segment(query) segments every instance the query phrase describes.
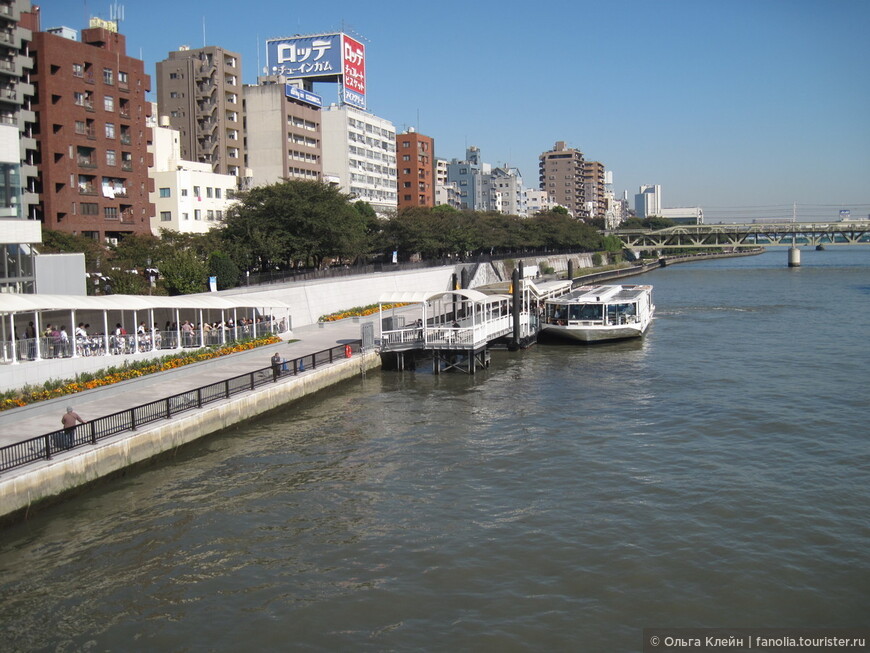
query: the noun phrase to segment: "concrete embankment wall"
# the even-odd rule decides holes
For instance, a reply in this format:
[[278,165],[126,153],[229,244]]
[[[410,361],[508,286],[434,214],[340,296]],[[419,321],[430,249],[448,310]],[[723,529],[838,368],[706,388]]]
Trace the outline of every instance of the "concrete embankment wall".
[[192,412],[181,414],[169,420],[157,422],[134,432],[122,433],[92,445],[87,445],[56,456],[52,459],[7,472],[0,476],[0,517],[13,518],[39,502],[54,498],[212,433],[257,416],[344,380],[361,377],[363,372],[381,366],[380,354],[367,352],[360,355],[268,385]]

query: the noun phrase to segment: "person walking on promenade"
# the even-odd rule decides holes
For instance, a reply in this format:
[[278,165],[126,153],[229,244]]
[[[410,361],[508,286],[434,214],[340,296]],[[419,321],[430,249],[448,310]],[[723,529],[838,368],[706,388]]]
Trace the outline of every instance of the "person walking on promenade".
[[271,365],[273,373],[273,381],[277,382],[280,372],[280,368],[282,361],[280,354],[277,351],[271,358]]
[[77,422],[84,424],[84,420],[73,410],[72,406],[68,406],[65,413],[62,418],[62,424],[64,428],[64,436],[63,447],[67,449],[73,448],[74,440],[74,435]]

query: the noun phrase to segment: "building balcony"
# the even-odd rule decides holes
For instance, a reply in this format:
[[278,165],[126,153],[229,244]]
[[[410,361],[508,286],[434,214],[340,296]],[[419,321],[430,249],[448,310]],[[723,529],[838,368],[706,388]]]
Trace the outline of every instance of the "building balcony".
[[121,164],[121,169],[122,171],[131,172],[133,171],[133,166],[132,162],[128,161],[123,161]]
[[129,110],[130,109],[119,109],[119,116],[122,118],[126,119],[130,119],[131,118],[131,114]]
[[126,145],[130,145],[132,141],[130,135],[122,134],[121,135],[119,139],[120,143]]
[[87,195],[96,196],[97,194],[94,186],[90,185],[79,185],[79,195]]
[[89,157],[81,157],[81,156],[77,158],[77,163],[79,167],[86,168],[95,168],[98,166],[93,159]]

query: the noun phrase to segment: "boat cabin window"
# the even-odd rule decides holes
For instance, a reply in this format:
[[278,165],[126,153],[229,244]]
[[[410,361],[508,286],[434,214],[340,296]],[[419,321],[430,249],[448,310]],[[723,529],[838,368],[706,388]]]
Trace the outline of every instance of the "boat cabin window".
[[590,320],[602,320],[602,312],[603,306],[598,304],[584,304],[582,305],[576,305],[574,308],[578,309],[578,317],[574,319],[589,321]]

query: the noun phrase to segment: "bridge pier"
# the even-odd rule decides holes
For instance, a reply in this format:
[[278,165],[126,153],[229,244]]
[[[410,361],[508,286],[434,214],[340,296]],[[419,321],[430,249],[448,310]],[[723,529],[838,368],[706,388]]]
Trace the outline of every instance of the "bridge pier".
[[788,249],[788,267],[800,267],[800,249],[793,246]]

